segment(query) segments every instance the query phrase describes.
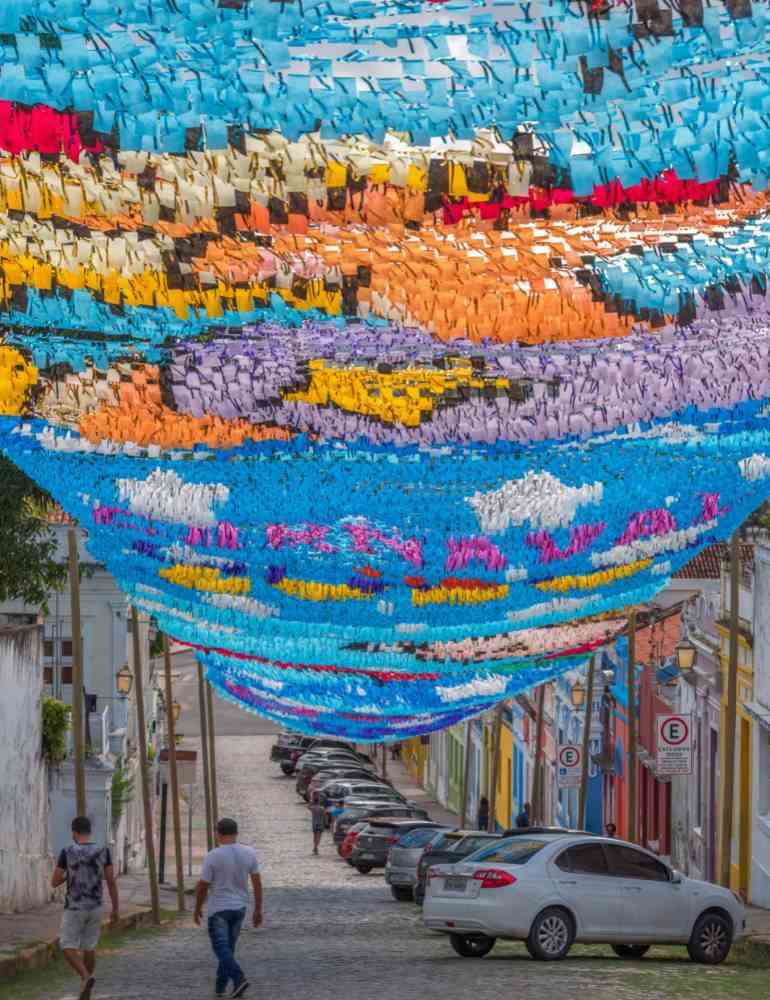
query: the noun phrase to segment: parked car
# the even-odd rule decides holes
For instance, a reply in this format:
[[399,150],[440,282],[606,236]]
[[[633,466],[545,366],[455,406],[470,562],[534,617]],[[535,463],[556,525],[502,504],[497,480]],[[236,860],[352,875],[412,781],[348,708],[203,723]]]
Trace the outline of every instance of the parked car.
[[351,799],[347,801],[345,810],[337,816],[334,824],[333,839],[336,844],[342,843],[348,830],[357,822],[384,815],[391,816],[399,816],[429,819],[428,811],[420,807],[400,804],[382,800],[367,801]]
[[358,835],[361,831],[367,827],[367,821],[360,821],[350,826],[343,841],[338,845],[338,852],[342,858],[352,864],[350,860],[353,848]]
[[401,835],[397,842],[392,845],[388,854],[385,870],[385,882],[390,885],[393,897],[399,901],[408,901],[413,899],[414,889],[418,879],[417,869],[425,848],[436,844],[452,828],[444,826],[423,826],[413,828]]
[[400,803],[406,803],[405,798],[396,790],[390,786],[370,781],[364,781],[356,779],[350,779],[343,781],[335,782],[319,791],[323,796],[323,802],[329,822],[344,810],[346,800],[353,798],[366,798],[374,800],[387,800]]
[[295,751],[299,750],[303,751],[307,749],[314,743],[316,738],[292,733],[281,733],[271,748],[270,761],[280,764],[283,773],[289,775],[293,773],[294,767],[292,756]]
[[281,732],[278,737],[276,742],[271,748],[270,760],[290,767],[294,753],[302,753],[313,749],[330,748],[348,750],[355,753],[355,748],[349,742],[333,738],[309,736],[290,732]]
[[424,907],[425,926],[448,934],[454,950],[463,957],[481,957],[490,951],[498,938],[523,940],[532,958],[554,961],[565,957],[574,941],[608,943],[620,958],[641,958],[652,944],[685,944],[693,961],[715,965],[725,960],[734,940],[745,933],[745,911],[738,895],[723,887],[685,877],[651,853],[629,842],[581,835],[537,835],[506,838],[455,863],[430,867]]
[[376,772],[360,767],[341,765],[342,766],[325,768],[315,773],[311,778],[307,788],[307,796],[310,801],[314,793],[318,792],[323,786],[335,780],[345,780],[349,779],[368,780],[391,785],[387,779],[379,777]]
[[491,841],[500,840],[501,834],[470,830],[455,830],[447,832],[436,844],[427,844],[419,861],[417,872],[417,880],[413,891],[415,902],[421,905],[424,899],[427,873],[428,868],[433,865],[466,857],[481,848],[489,845]]
[[335,752],[327,755],[314,755],[306,754],[296,762],[296,781],[295,785],[297,793],[306,800],[308,796],[308,785],[313,776],[320,770],[337,767],[353,767],[370,768],[365,762],[352,754]]
[[378,776],[344,778],[339,776],[335,776],[329,779],[322,784],[317,786],[315,790],[322,804],[332,803],[341,798],[357,793],[360,788],[365,797],[369,791],[375,792],[374,798],[381,797],[382,792],[393,797],[403,798],[391,784]]
[[366,827],[359,833],[352,851],[351,860],[354,867],[362,874],[368,874],[374,867],[385,867],[390,849],[399,839],[401,835],[417,828],[435,829],[440,825],[429,820],[400,817],[381,817],[371,819]]

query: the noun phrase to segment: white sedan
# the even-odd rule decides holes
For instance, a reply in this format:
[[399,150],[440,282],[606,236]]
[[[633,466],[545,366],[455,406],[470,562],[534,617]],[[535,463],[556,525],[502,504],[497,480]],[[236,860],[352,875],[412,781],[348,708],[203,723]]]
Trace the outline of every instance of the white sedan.
[[455,951],[463,957],[481,957],[491,950],[497,938],[523,940],[533,959],[552,960],[564,958],[574,941],[606,943],[622,958],[641,958],[652,944],[685,944],[693,961],[714,965],[726,959],[733,941],[745,932],[745,912],[739,896],[719,886],[685,877],[639,846],[614,839],[585,835],[530,835],[523,834],[498,841],[455,864],[435,866],[429,870],[423,912],[426,927],[448,934]]

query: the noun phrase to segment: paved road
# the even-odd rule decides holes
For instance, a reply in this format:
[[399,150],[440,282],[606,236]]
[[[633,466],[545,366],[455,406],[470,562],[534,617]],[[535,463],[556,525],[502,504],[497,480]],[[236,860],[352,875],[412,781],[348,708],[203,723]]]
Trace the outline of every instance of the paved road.
[[[530,962],[521,946],[503,944],[481,962],[457,958],[442,937],[429,934],[421,926],[416,906],[394,902],[379,875],[361,876],[338,859],[331,843],[326,843],[319,858],[311,856],[308,814],[295,795],[292,782],[266,761],[272,736],[264,734],[264,722],[238,719],[235,728],[251,726],[253,735],[236,735],[219,741],[220,798],[223,810],[239,818],[244,840],[259,845],[264,858],[266,891],[264,929],[245,931],[240,946],[241,959],[254,985],[249,996],[283,1000],[427,1000],[497,1000],[501,997],[518,996],[549,1000],[589,996],[593,1000],[650,1000],[661,997],[760,997],[765,993],[743,992],[743,971],[733,966],[712,971],[678,961],[648,959],[631,965],[612,958],[607,948],[603,957],[575,949],[575,957],[556,965]],[[99,967],[97,1000],[195,1000],[213,995],[213,962],[205,932],[188,924],[136,943],[104,960]],[[72,990],[48,989],[45,1000],[72,997]],[[219,731],[228,729],[230,716],[218,714]]]

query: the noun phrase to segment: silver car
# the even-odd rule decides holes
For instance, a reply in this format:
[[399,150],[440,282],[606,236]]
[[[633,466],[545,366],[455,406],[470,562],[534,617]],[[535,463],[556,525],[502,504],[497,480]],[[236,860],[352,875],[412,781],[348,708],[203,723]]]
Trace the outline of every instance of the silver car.
[[400,902],[412,900],[414,888],[418,880],[418,864],[426,847],[440,840],[450,827],[429,827],[408,831],[390,848],[385,870],[385,881],[390,885],[393,898]]
[[480,957],[490,952],[497,938],[523,940],[533,958],[544,960],[564,959],[574,941],[609,943],[620,958],[641,958],[652,944],[685,944],[693,961],[716,965],[727,957],[733,941],[745,933],[745,910],[738,896],[725,888],[685,877],[639,846],[618,840],[580,835],[534,835],[506,838],[453,865],[442,864],[429,870],[423,913],[426,927],[448,934],[456,952],[465,957]]

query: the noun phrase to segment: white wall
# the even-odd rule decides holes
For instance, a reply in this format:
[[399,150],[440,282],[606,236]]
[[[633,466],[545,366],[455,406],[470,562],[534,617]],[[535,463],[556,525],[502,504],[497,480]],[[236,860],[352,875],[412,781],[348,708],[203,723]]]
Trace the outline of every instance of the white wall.
[[48,793],[46,767],[41,758],[42,722],[41,712],[42,672],[40,663],[42,644],[39,626],[16,628],[9,626],[0,630],[0,912],[16,912],[42,904],[49,898],[48,882],[52,868],[47,846]]

